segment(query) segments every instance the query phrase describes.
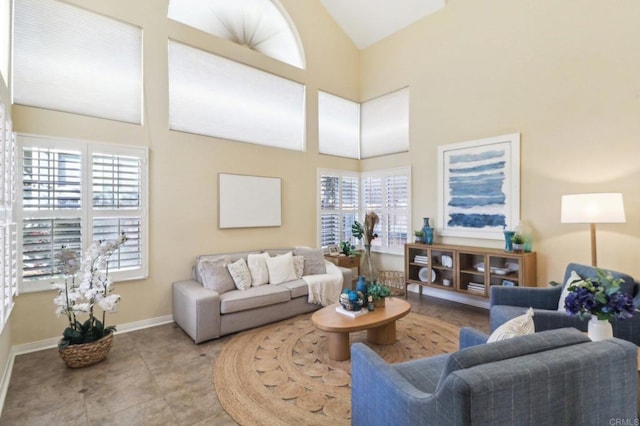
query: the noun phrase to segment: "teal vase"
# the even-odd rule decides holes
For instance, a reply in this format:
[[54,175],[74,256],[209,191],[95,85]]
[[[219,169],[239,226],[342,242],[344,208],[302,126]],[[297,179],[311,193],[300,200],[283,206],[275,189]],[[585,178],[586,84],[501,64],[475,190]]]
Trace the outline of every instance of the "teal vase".
[[364,300],[368,300],[366,299],[367,291],[367,284],[366,280],[364,276],[360,275],[358,278],[356,285],[356,291],[360,292],[363,294]]
[[429,218],[427,217],[428,218],[423,218],[423,225],[422,230],[424,234],[423,241],[425,244],[429,244],[429,245],[433,244],[434,233],[434,229],[430,226],[429,222]]

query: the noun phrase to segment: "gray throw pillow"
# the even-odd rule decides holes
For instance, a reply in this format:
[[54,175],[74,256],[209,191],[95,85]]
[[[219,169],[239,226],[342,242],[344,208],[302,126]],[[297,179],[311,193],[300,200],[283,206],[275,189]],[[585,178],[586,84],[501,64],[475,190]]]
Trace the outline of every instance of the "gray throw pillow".
[[198,263],[198,272],[201,278],[203,286],[213,290],[221,294],[235,289],[236,287],[232,277],[227,268],[227,265],[231,263],[231,259],[225,256],[220,258],[203,260]]
[[322,249],[310,248],[297,248],[293,251],[294,256],[303,256],[304,260],[303,275],[313,275],[324,274],[326,273],[326,269],[324,257]]

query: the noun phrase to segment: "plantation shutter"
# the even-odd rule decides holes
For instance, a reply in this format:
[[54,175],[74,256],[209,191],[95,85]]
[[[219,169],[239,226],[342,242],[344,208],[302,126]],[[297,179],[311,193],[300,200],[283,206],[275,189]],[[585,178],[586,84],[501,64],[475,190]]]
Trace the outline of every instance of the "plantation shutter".
[[[383,217],[382,213],[383,201],[383,179],[379,176],[368,176],[363,179],[363,212],[361,222],[362,222],[367,212],[374,212],[379,216],[382,221]],[[383,238],[375,238],[371,243],[372,246],[383,246]],[[381,228],[381,223],[379,222],[374,229],[374,233],[375,233],[382,237]]]
[[408,177],[405,175],[392,175],[385,178],[386,189],[385,204],[386,213],[383,221],[386,231],[387,241],[386,243],[387,247],[403,247],[407,241],[408,227],[409,227],[407,210],[408,204]]
[[359,181],[358,177],[341,175],[339,172],[321,171],[319,193],[320,191],[320,240],[321,246],[325,247],[329,245],[337,245],[344,241],[353,241],[351,234],[351,226],[356,218],[358,212],[359,196]]
[[92,240],[113,240],[123,233],[127,236],[127,242],[109,258],[109,270],[124,270],[141,267],[143,260],[142,229],[142,217],[143,159],[139,157],[95,152],[92,155],[92,183],[91,187],[93,212],[92,227]]

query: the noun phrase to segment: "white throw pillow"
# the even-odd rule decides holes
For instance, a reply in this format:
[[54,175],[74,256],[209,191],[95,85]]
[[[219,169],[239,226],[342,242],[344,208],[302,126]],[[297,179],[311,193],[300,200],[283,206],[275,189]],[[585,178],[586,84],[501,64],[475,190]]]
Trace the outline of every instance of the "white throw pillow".
[[296,277],[296,279],[301,279],[303,275],[304,269],[304,256],[293,256],[294,270]]
[[269,253],[261,253],[259,254],[249,254],[247,257],[247,262],[249,270],[251,275],[252,281],[252,286],[257,286],[269,283],[269,275],[266,263],[266,259],[270,258]]
[[576,282],[582,281],[582,278],[574,271],[572,271],[569,278],[565,284],[560,297],[557,310],[559,311],[566,312],[566,310],[564,306],[566,297],[570,293],[568,289],[569,286]]
[[294,268],[293,257],[291,252],[266,259],[269,276],[269,284],[278,284],[296,279]]
[[252,282],[252,278],[246,262],[244,258],[240,258],[235,262],[228,264],[227,267],[229,271],[237,289],[242,290],[246,290],[251,287]]
[[535,330],[533,319],[534,313],[533,309],[530,307],[525,314],[512,319],[498,327],[490,336],[487,341],[487,343],[494,342],[528,334],[533,334]]

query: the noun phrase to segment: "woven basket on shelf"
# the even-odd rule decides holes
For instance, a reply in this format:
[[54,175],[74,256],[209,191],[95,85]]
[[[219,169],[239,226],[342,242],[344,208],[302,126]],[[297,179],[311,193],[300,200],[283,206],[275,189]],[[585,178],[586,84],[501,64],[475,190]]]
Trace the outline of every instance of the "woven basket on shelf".
[[71,345],[63,349],[59,349],[59,354],[65,363],[70,368],[79,368],[89,366],[97,363],[105,359],[112,346],[113,340],[113,331],[95,342],[77,345]]

